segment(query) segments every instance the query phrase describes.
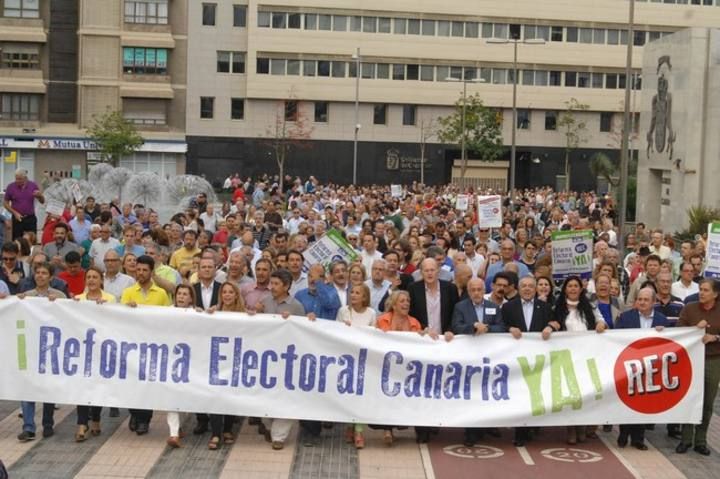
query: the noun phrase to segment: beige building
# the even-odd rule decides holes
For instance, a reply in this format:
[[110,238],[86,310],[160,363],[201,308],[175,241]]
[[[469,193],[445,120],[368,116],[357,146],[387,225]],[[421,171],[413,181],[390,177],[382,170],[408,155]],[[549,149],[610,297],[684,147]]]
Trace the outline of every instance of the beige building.
[[[517,145],[518,185],[555,184],[562,179],[565,137],[557,124],[558,114],[573,97],[590,108],[578,117],[588,125],[585,140],[572,156],[574,188],[593,188],[597,185],[588,168],[590,157],[599,150],[615,158],[619,150],[625,79],[627,0],[483,1],[448,0],[443,2],[398,0],[347,2],[327,0],[191,1],[188,18],[188,96],[187,107],[188,169],[218,179],[236,171],[245,174],[277,171],[271,149],[276,124],[284,118],[302,117],[300,137],[313,140],[291,151],[288,167],[293,174],[317,174],[322,178],[346,182],[351,178],[356,86],[354,52],[360,48],[359,117],[359,182],[419,179],[421,134],[428,122],[449,112],[462,93],[462,79],[485,81],[467,84],[468,94],[478,93],[486,105],[502,111],[504,144],[510,145],[511,127],[513,45],[489,43],[489,39],[545,40],[543,45],[522,43],[518,45]],[[718,25],[720,9],[709,0],[674,3],[636,2],[636,33],[633,39],[635,72],[641,72],[643,45],[686,27]],[[431,137],[425,149],[427,181],[443,182],[451,178],[453,161],[460,156],[457,145],[440,145]],[[640,95],[632,94],[633,108]],[[493,167],[505,168],[508,163],[496,163]]]
[[0,170],[0,183],[3,187],[12,180],[15,168],[26,168],[34,178],[41,179],[44,174],[55,177],[84,177],[86,166],[99,158],[95,144],[87,139],[85,129],[93,122],[93,115],[120,109],[138,128],[146,142],[135,154],[121,160],[121,165],[140,171],[149,170],[166,176],[184,172],[186,146],[184,133],[185,125],[187,17],[186,2],[177,0],[0,0],[0,91],[2,106],[0,113],[0,153],[3,159]]

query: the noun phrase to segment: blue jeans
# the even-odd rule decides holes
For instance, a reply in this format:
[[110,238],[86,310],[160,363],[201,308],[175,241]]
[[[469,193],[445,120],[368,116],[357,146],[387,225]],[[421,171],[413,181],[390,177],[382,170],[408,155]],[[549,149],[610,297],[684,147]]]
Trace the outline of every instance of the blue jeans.
[[[26,402],[24,401],[20,403],[23,416],[23,431],[35,433],[36,429],[35,418],[35,412],[36,402]],[[54,427],[54,413],[55,403],[43,403],[42,424],[43,428]]]

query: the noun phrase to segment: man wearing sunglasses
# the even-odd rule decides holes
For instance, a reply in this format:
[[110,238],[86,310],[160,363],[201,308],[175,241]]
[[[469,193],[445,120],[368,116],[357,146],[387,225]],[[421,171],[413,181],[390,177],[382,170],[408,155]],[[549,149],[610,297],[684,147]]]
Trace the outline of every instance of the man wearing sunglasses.
[[17,260],[19,253],[19,247],[13,242],[7,242],[2,245],[1,251],[2,255],[1,254],[0,278],[7,286],[11,295],[17,294],[20,282],[25,276],[23,267],[21,262]]

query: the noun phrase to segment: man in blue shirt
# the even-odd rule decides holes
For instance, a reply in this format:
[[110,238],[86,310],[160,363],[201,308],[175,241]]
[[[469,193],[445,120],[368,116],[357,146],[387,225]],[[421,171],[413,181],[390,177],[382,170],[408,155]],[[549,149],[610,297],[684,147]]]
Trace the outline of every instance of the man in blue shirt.
[[309,270],[307,279],[308,283],[308,287],[297,292],[295,297],[303,306],[307,315],[312,319],[316,318],[330,320],[335,320],[341,304],[339,297],[334,287],[327,285],[324,281],[325,270],[322,264],[314,264]]
[[507,263],[515,263],[518,267],[518,277],[523,278],[530,274],[528,268],[522,263],[514,260],[515,249],[515,245],[512,240],[506,239],[501,242],[500,251],[501,260],[489,266],[486,276],[485,281],[486,290],[491,290],[491,286],[495,275],[501,271],[503,271]]

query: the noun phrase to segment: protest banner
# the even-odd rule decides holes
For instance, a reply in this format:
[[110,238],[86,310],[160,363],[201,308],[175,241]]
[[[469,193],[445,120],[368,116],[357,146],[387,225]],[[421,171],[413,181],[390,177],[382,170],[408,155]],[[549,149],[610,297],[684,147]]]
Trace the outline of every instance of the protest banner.
[[704,332],[696,328],[639,329],[555,334],[543,341],[538,333],[526,333],[518,340],[505,333],[457,337],[450,342],[406,332],[385,333],[370,327],[351,327],[332,321],[310,321],[302,316],[283,319],[276,315],[215,312],[211,315],[190,308],[136,307],[88,302],[8,297],[0,303],[0,399],[254,416],[362,423],[459,427],[583,425],[596,424],[699,423],[703,399],[704,349],[701,339]]
[[586,230],[575,231],[574,229],[569,231],[554,231],[552,234],[552,263],[553,279],[558,280],[563,280],[570,276],[578,276],[584,279],[588,279],[592,277],[593,255],[593,238],[592,231]]
[[720,279],[720,222],[714,222],[708,225],[706,259],[704,274],[705,277]]
[[394,198],[401,198],[403,195],[403,189],[402,185],[391,185],[391,196]]
[[477,196],[478,210],[478,224],[480,228],[498,228],[502,226],[502,207],[501,196],[497,195],[493,195],[489,196]]
[[62,216],[66,204],[62,201],[52,199],[48,199],[46,203],[45,209],[47,214],[52,214],[58,216]]
[[468,195],[458,195],[456,201],[456,208],[459,210],[463,211],[467,211],[469,206],[469,199]]
[[314,243],[303,253],[304,259],[303,271],[307,272],[313,264],[320,263],[328,270],[331,263],[337,260],[344,260],[349,264],[357,258],[358,254],[354,249],[342,236],[337,230],[331,229],[318,240]]

